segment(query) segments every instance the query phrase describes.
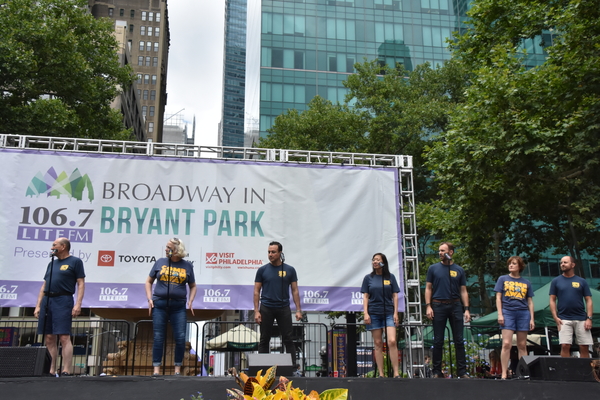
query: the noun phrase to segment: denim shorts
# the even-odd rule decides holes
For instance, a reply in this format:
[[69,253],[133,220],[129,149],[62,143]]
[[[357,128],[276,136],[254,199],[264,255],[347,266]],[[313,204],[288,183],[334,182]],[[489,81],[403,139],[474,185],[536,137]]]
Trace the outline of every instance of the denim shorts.
[[501,329],[511,330],[517,332],[528,332],[530,329],[530,313],[528,309],[524,310],[507,310],[503,311],[504,320],[504,324]]
[[[384,316],[382,315],[370,315],[371,319],[371,324],[366,324],[367,330],[369,331],[379,329],[383,329],[384,325]],[[385,323],[386,326],[391,327],[395,327],[394,321],[393,318],[393,314],[388,314]]]

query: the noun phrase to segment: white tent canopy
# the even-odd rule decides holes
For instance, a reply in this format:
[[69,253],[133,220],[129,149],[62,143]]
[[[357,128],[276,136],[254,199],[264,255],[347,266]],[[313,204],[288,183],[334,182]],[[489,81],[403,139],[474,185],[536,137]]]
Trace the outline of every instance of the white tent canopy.
[[255,331],[248,328],[243,325],[239,325],[226,332],[208,341],[207,340],[206,349],[211,350],[256,350],[259,342],[259,336]]

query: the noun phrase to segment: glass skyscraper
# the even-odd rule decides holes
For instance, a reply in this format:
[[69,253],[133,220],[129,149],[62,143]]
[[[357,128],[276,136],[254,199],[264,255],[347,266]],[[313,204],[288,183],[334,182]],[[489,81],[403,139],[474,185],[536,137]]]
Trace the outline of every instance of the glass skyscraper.
[[[354,71],[353,63],[376,59],[391,66],[400,63],[410,70],[426,61],[435,66],[450,58],[446,42],[453,32],[464,28],[469,0],[320,0],[250,1],[248,15],[260,15],[260,24],[256,23],[258,32],[248,31],[248,53],[261,52],[255,59],[261,65],[256,74],[245,72],[245,87],[251,96],[246,95],[244,104],[236,103],[235,109],[231,109],[232,94],[228,89],[237,84],[227,73],[231,67],[230,54],[227,50],[229,31],[235,32],[245,14],[238,10],[237,18],[231,18],[230,6],[246,2],[246,0],[227,0],[225,73],[224,94],[221,144],[228,145],[227,136],[233,132],[232,126],[239,126],[229,114],[248,114],[259,121],[261,137],[273,125],[275,117],[291,109],[305,110],[309,102],[316,94],[333,102],[342,102],[347,91],[341,83]],[[260,90],[248,90],[256,85]],[[237,130],[236,135],[244,136]],[[250,132],[247,125],[246,136]]]

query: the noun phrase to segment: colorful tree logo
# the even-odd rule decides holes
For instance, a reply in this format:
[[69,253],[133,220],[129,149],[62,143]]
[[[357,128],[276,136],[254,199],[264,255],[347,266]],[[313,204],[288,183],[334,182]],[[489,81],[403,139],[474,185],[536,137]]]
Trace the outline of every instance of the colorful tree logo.
[[63,171],[58,175],[52,166],[44,175],[40,171],[33,177],[28,186],[26,192],[26,196],[39,196],[45,194],[49,197],[52,196],[59,198],[64,195],[81,201],[84,196],[84,192],[87,191],[87,198],[91,203],[94,198],[94,190],[89,176],[86,174],[82,176],[80,172],[77,168],[69,175]]

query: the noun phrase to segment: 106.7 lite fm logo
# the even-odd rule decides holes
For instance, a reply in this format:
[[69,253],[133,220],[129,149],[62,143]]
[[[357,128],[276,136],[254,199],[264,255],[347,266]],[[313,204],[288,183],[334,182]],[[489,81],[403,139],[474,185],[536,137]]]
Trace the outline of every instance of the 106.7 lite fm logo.
[[[18,225],[17,240],[52,241],[60,237],[66,237],[72,242],[92,243],[94,230],[85,228],[95,210],[83,208],[75,210],[64,208],[51,209],[42,206],[38,207],[24,206],[21,210],[21,220]],[[94,190],[90,179],[87,174],[82,175],[77,168],[69,175],[65,172],[57,173],[52,166],[44,175],[40,171],[32,178],[24,194],[28,197],[54,197],[58,199],[65,197],[81,201],[85,198],[91,202],[94,198]]]

